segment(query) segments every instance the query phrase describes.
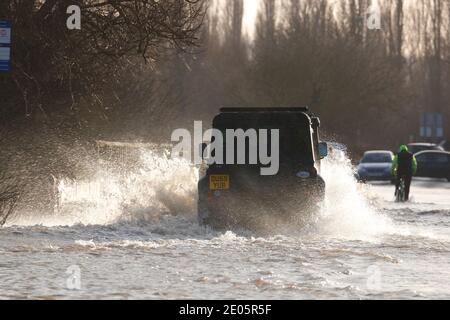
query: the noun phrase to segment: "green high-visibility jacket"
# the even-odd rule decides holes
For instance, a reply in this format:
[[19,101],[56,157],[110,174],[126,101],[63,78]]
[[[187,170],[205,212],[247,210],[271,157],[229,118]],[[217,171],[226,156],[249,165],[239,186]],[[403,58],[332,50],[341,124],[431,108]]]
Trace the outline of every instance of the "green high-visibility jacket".
[[[391,171],[392,175],[395,175],[397,171],[398,165],[398,155],[395,155],[393,159],[392,164]],[[412,171],[413,175],[415,175],[417,171],[417,161],[415,156],[413,154],[412,161]]]

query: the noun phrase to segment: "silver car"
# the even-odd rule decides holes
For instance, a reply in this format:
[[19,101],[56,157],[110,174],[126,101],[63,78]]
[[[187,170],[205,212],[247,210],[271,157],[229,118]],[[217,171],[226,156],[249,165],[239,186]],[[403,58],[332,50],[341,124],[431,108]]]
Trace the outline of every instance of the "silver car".
[[359,181],[392,181],[394,178],[391,172],[392,162],[394,158],[394,154],[390,151],[366,151],[364,155],[359,164],[357,168],[357,177]]

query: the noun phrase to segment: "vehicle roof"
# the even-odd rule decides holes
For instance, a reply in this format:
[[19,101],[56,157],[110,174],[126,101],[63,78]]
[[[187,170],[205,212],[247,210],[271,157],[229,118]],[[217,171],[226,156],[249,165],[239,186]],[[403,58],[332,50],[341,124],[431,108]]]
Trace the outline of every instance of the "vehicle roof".
[[371,151],[367,151],[363,154],[367,155],[366,154],[384,153],[394,154],[393,153],[393,152],[388,150],[369,150]]
[[423,154],[443,154],[450,155],[450,152],[446,151],[436,150],[426,150],[419,152],[414,155],[417,156]]
[[272,112],[309,112],[309,108],[307,107],[281,107],[277,108],[261,107],[256,108],[248,107],[229,107],[225,108],[221,108],[220,111],[222,113],[251,113]]
[[[259,111],[255,112],[251,111],[233,111],[236,109],[227,108],[228,111],[219,113],[213,120],[213,128],[241,128],[243,129],[250,128],[255,125],[255,120],[261,128],[263,128],[271,124],[277,124],[282,127],[291,126],[297,128],[302,127],[310,127],[312,122],[310,116],[304,112],[271,112]],[[239,110],[249,110],[246,107]]]
[[427,146],[432,147],[437,146],[437,144],[431,143],[409,143],[408,146]]

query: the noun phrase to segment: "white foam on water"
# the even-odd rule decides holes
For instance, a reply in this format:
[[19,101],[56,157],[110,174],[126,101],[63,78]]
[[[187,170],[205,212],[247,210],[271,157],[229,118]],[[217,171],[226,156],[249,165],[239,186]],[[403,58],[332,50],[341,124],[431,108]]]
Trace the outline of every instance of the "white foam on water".
[[[58,182],[59,206],[53,214],[36,214],[16,215],[6,226],[16,225],[23,226],[41,225],[48,227],[60,226],[89,225],[133,224],[161,234],[188,236],[208,235],[209,230],[198,226],[196,216],[198,169],[182,158],[171,159],[167,151],[163,154],[149,150],[141,150],[141,165],[137,169],[127,172],[110,171],[99,165],[94,176],[87,180],[73,181],[64,178]],[[372,196],[370,186],[358,184],[354,176],[353,167],[345,152],[334,149],[323,163],[321,174],[326,182],[326,199],[321,212],[311,225],[297,232],[286,231],[289,235],[301,238],[307,236],[330,239],[334,238],[354,240],[380,241],[384,235],[394,234],[402,236],[418,235],[428,238],[436,237],[430,230],[396,223],[381,210]],[[225,236],[233,238],[234,233],[230,232]],[[247,237],[253,235],[244,233]]]
[[[56,226],[69,226],[78,224],[87,225],[106,225],[125,221],[134,222],[141,222],[154,219],[163,214],[192,216],[196,215],[196,186],[198,178],[198,169],[192,166],[185,160],[181,158],[172,159],[167,152],[163,154],[149,150],[141,150],[141,165],[136,169],[128,171],[109,170],[99,163],[94,165],[96,174],[88,179],[74,181],[67,179],[58,180],[55,197],[60,198],[53,214],[18,214],[6,224],[23,226],[40,225],[51,227]],[[126,167],[126,164],[120,163],[120,168]]]
[[[7,281],[0,291],[2,297],[38,297],[54,295],[70,298],[117,298],[116,292],[127,297],[142,299],[155,297],[148,292],[164,292],[166,298],[212,298],[247,297],[265,299],[276,295],[288,298],[352,298],[356,299],[387,298],[444,298],[449,296],[449,287],[443,279],[447,279],[449,243],[437,238],[435,233],[448,232],[449,226],[448,215],[441,214],[441,209],[449,211],[440,205],[435,218],[431,213],[421,217],[422,212],[436,209],[436,203],[395,204],[381,194],[390,192],[390,186],[377,187],[357,184],[353,176],[353,167],[344,153],[334,152],[324,161],[322,173],[327,183],[326,202],[322,211],[311,227],[297,232],[257,236],[251,233],[231,232],[215,232],[197,225],[195,207],[198,176],[197,170],[181,159],[173,159],[155,152],[143,151],[142,166],[122,176],[99,167],[95,175],[82,181],[61,180],[58,185],[61,198],[60,211],[48,215],[36,214],[30,219],[16,214],[14,222],[20,226],[1,229],[1,251],[12,268],[4,268]],[[58,291],[64,271],[71,264],[81,264],[83,284],[98,291],[69,291],[63,286]],[[380,291],[367,288],[367,271],[370,266],[380,266],[382,285]],[[28,229],[21,225],[43,224]],[[440,192],[445,196],[446,187],[439,187]],[[36,255],[31,253],[39,254],[39,264],[34,263]],[[217,290],[222,283],[227,290]],[[31,288],[25,294],[21,288]],[[41,283],[53,284],[52,288]],[[144,278],[141,270],[147,270]],[[86,254],[94,256],[91,260]]]
[[328,157],[324,160],[322,168],[322,176],[326,182],[326,199],[320,216],[317,222],[317,232],[324,236],[360,240],[372,240],[383,234],[388,233],[395,232],[395,227],[391,219],[377,211],[375,207],[369,203],[368,199],[363,195],[367,192],[366,186],[358,184],[354,176],[354,170],[349,158],[346,155],[344,151],[338,150],[333,150]]
[[[357,183],[355,176],[354,167],[344,151],[338,150],[333,150],[328,158],[323,161],[322,175],[326,182],[326,200],[319,218],[316,222],[316,236],[378,242],[383,241],[384,237],[399,236],[404,238],[413,237],[419,237],[430,240],[450,241],[447,235],[436,232],[435,228],[429,228],[425,226],[407,223],[403,223],[393,219],[387,213],[392,211],[383,209],[389,201],[389,208],[397,208],[403,211],[407,210],[415,203],[398,204],[394,202],[394,191],[392,186],[392,200],[388,201],[384,193],[380,194],[370,185]],[[391,191],[389,187],[387,192]]]

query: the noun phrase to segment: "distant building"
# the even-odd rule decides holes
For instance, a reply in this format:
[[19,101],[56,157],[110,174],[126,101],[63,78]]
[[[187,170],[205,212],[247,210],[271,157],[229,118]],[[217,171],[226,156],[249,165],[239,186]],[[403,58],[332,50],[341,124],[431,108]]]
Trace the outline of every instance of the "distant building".
[[425,141],[438,143],[445,139],[444,121],[444,117],[442,113],[432,112],[425,112],[421,114],[420,127],[420,137]]

